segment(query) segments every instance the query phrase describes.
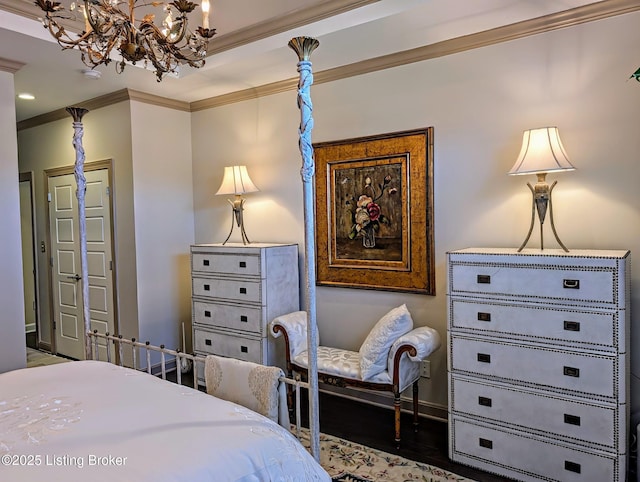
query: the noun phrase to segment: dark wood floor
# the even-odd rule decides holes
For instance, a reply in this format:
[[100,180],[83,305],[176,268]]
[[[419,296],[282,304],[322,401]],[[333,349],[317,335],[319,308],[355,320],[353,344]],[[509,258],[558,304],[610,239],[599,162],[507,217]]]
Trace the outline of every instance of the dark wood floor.
[[448,459],[448,444],[447,423],[421,417],[418,433],[414,432],[412,414],[403,413],[401,423],[401,448],[397,450],[394,440],[394,414],[392,410],[352,400],[336,395],[321,392],[319,396],[319,412],[321,432],[332,435],[412,460],[430,464],[480,482],[504,482],[510,479],[491,474],[452,462]]
[[[448,459],[448,428],[445,422],[421,417],[418,432],[414,432],[411,413],[403,413],[401,424],[401,448],[397,449],[394,440],[394,414],[392,410],[353,400],[337,395],[319,392],[319,412],[321,432],[358,443],[412,460],[433,465],[479,482],[506,482],[512,480],[452,462]],[[308,418],[306,413],[307,399],[303,396],[301,400],[303,426],[308,426]],[[182,384],[192,386],[191,373],[183,375]],[[175,373],[168,373],[166,378],[175,382]]]

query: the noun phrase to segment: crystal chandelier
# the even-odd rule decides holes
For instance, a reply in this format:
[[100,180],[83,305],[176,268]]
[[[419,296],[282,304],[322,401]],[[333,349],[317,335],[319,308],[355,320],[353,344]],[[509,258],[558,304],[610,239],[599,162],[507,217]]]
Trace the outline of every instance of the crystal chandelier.
[[[107,65],[112,61],[111,55],[114,49],[120,53],[121,59],[116,65],[116,72],[121,73],[124,69],[127,61],[133,64],[143,61],[152,65],[159,83],[166,73],[177,73],[179,66],[184,63],[196,68],[204,66],[209,39],[215,35],[216,31],[209,28],[209,0],[202,0],[202,25],[193,32],[189,29],[187,15],[195,9],[197,4],[187,0],[175,0],[169,3],[154,1],[137,4],[137,0],[81,0],[81,4],[72,3],[67,13],[58,1],[46,0],[34,1],[45,13],[42,23],[64,49],[79,48],[83,63],[92,68],[102,64]],[[84,18],[84,29],[80,34],[68,33],[60,20],[76,20],[77,16],[75,12],[81,12]],[[150,7],[163,7],[165,17],[160,28],[154,22],[155,14],[145,11],[141,20],[135,19],[136,9]]]

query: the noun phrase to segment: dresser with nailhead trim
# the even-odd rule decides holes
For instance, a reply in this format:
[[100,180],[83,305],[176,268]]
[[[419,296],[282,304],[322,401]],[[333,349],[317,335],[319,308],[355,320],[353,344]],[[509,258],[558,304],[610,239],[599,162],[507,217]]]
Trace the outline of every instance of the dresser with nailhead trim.
[[[200,355],[214,354],[267,365],[284,366],[284,358],[276,348],[276,340],[268,336],[268,323],[278,316],[299,310],[298,246],[294,244],[253,243],[245,245],[240,243],[221,244],[199,244],[191,246],[192,302],[192,324],[194,353]],[[204,384],[204,369],[199,365],[197,376],[200,384]]]
[[454,461],[521,481],[595,482],[626,481],[629,413],[630,252],[622,250],[554,250],[468,248],[447,253],[449,424],[449,456]]

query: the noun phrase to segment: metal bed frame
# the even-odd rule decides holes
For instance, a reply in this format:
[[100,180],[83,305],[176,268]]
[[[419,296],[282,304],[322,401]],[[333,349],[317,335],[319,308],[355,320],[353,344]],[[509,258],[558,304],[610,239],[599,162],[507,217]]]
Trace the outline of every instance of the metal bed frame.
[[[311,453],[317,462],[320,460],[317,355],[315,348],[317,339],[316,330],[316,297],[315,286],[316,282],[315,263],[316,252],[314,230],[315,224],[313,182],[315,167],[311,135],[314,123],[310,88],[313,83],[313,74],[310,55],[319,45],[318,39],[302,36],[292,38],[287,45],[297,54],[299,78],[297,92],[297,102],[300,112],[299,145],[302,161],[301,175],[303,188],[305,243],[305,308],[308,318],[308,344],[309,348],[308,371],[310,449]],[[86,180],[84,173],[85,154],[83,144],[84,129],[82,119],[89,110],[79,107],[67,107],[67,111],[74,119],[73,126],[74,130],[73,143],[76,156],[74,172],[76,181],[79,215],[81,282],[82,281],[84,331],[89,335],[85,337],[85,360],[97,356],[92,354],[91,326],[89,300],[89,281],[87,251],[85,202]],[[134,347],[149,346],[149,350],[160,351],[163,358],[163,377],[165,373],[164,356],[170,353],[176,356],[180,352],[159,347],[150,348],[150,344],[140,344],[132,340]],[[129,343],[116,336],[117,343]],[[180,354],[179,357],[190,359],[191,355]],[[298,411],[295,420],[299,420]],[[110,357],[108,349],[106,357]]]
[[[129,340],[120,335],[115,336],[108,333],[102,334],[95,330],[86,334],[92,347],[92,360],[103,361],[139,371],[144,371],[153,376],[160,376],[163,380],[167,380],[167,362],[175,360],[176,383],[182,386],[182,372],[180,368],[182,359],[191,360],[193,373],[193,388],[198,390],[199,386],[196,371],[198,364],[204,367],[206,356],[190,354],[183,352],[178,349],[174,350],[166,348],[165,345],[156,346],[147,341],[143,343],[133,338]],[[301,422],[300,388],[309,389],[309,383],[302,381],[298,375],[295,379],[280,376],[279,381],[292,386],[295,391],[295,435],[300,441],[301,435]],[[151,358],[152,352],[160,352],[160,373],[156,375],[152,369]],[[100,340],[104,340],[106,347],[106,360],[100,360],[100,345]],[[132,362],[130,366],[124,363],[125,350],[130,350]],[[111,342],[114,346],[117,355],[114,361],[112,351],[109,346]],[[147,362],[145,369],[138,362],[143,359]],[[167,356],[176,358],[167,360]]]

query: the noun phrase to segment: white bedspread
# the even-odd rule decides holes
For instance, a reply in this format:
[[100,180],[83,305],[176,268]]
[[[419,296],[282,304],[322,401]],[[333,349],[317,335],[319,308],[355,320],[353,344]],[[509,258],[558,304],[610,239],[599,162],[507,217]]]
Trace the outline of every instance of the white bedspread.
[[0,375],[0,480],[4,482],[24,481],[155,481],[331,481],[330,477],[291,434],[274,422],[245,408],[192,389],[161,380],[147,374],[103,362],[83,361],[13,371]]

